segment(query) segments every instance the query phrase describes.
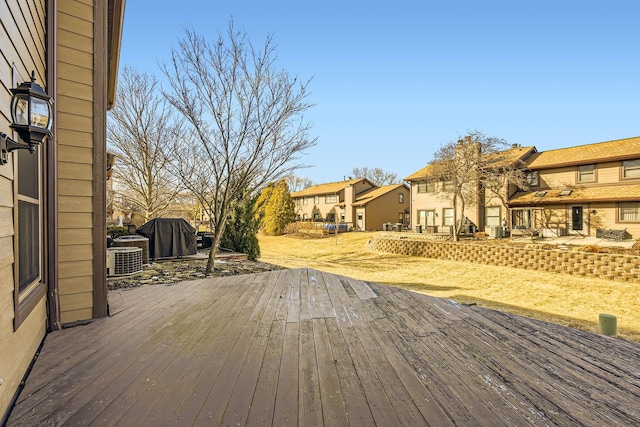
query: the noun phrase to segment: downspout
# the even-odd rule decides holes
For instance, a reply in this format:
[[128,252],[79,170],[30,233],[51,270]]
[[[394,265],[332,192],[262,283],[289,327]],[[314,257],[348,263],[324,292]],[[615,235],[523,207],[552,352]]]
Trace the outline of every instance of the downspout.
[[46,259],[47,294],[48,316],[48,331],[55,331],[61,328],[57,269],[58,263],[58,188],[57,183],[58,179],[57,126],[57,81],[56,53],[57,37],[57,0],[47,0],[46,5],[46,37],[47,91],[53,98],[53,135],[48,138],[46,154],[46,234],[46,246],[47,250]]

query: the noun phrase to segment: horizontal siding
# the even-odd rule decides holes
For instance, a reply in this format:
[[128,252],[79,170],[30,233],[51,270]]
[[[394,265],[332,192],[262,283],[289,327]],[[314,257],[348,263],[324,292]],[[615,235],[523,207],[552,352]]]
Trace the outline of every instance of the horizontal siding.
[[[92,243],[92,229],[90,226],[84,229],[80,228],[76,228],[70,229],[66,228],[58,230],[58,243],[61,247],[69,245],[79,244],[79,245]],[[65,248],[60,248],[63,250]]]
[[[8,165],[0,166],[0,376],[3,382],[0,388],[0,415],[5,413],[45,334],[46,322],[46,305],[45,298],[41,299],[15,332],[13,323],[15,315],[14,304],[14,255],[13,190],[14,164],[11,160]],[[45,27],[44,0],[0,1],[0,131],[8,132],[10,123],[10,89],[14,87],[14,66],[16,74],[15,79],[18,83],[29,80],[32,71],[35,71],[37,82],[47,88],[45,76]]]
[[72,294],[92,292],[93,288],[93,284],[90,275],[88,278],[83,276],[81,277],[71,277],[63,279],[65,291],[65,294]]
[[59,262],[59,290],[61,293],[66,291],[65,286],[65,281],[62,279],[69,278],[88,277],[92,277],[93,273],[92,260],[86,260],[82,261],[64,262]]
[[[66,97],[79,99],[91,101],[93,97],[93,90],[92,86],[88,85],[75,81],[60,78],[58,82],[58,93],[61,97],[66,96]],[[64,116],[57,120],[64,122]],[[60,106],[59,109],[64,107],[65,106]],[[60,97],[58,102],[62,100]]]
[[92,181],[72,180],[66,180],[60,179],[58,182],[58,191],[59,195],[64,196],[77,196],[92,197]]
[[58,175],[59,179],[74,179],[79,180],[83,179],[88,180],[92,180],[92,170],[93,166],[90,164],[81,164],[66,162],[58,162]]
[[[13,248],[13,236],[7,236],[5,237],[0,237],[0,271],[12,268],[14,255]],[[3,273],[6,274],[6,271]]]
[[[92,38],[80,33],[62,28],[58,30],[58,42],[60,46],[64,46],[74,48],[81,52],[90,53],[92,52],[92,45],[91,47]],[[89,28],[92,28],[92,23],[87,23]]]
[[76,64],[72,64],[59,61],[57,63],[57,71],[59,76],[67,76],[68,79],[70,75],[73,76],[73,79],[78,82],[87,85],[92,85],[93,79],[93,73],[91,68],[80,67]]
[[[92,164],[92,158],[93,152],[91,148],[73,146],[69,145],[60,145],[58,148],[58,157],[60,162],[65,162],[77,164],[79,163],[88,164]],[[91,179],[91,177],[85,175],[85,178]]]
[[44,75],[45,66],[44,61],[44,22],[38,22],[31,16],[25,2],[0,2],[0,14],[3,18],[2,22],[7,34],[7,39],[12,41],[13,46],[17,46],[17,52],[11,52],[12,49],[3,49],[3,53],[13,56],[8,62],[15,63],[21,75],[24,80],[28,79],[32,70],[35,70],[37,79],[41,83],[45,82]]
[[63,262],[80,261],[87,259],[87,254],[90,254],[92,250],[92,244],[75,244],[73,245],[68,245],[61,249],[59,255],[59,262]]
[[63,229],[92,228],[93,224],[92,219],[92,213],[64,212],[59,214],[58,221],[58,229]]
[[73,311],[86,309],[86,308],[91,306],[92,302],[92,292],[82,292],[82,293],[60,294],[60,304],[65,306],[65,311]]
[[13,209],[10,207],[0,206],[0,238],[5,237],[12,236],[14,235],[13,224]]
[[0,353],[0,368],[2,372],[3,383],[0,389],[0,414],[5,412],[15,392],[18,388],[45,334],[46,322],[46,307],[45,298],[42,299],[16,332],[13,332],[13,308],[2,305],[2,312],[9,315],[0,315],[0,341],[4,349]]
[[539,185],[543,188],[553,188],[561,186],[570,186],[575,185],[576,179],[576,167],[569,167],[567,168],[561,168],[550,170],[540,171],[539,176]]
[[92,318],[93,316],[93,312],[92,308],[85,308],[81,309],[61,312],[61,323],[65,324]]
[[64,140],[64,146],[76,146],[88,148],[92,148],[93,144],[92,136],[93,136],[91,132],[84,132],[76,130],[66,129],[58,129],[57,138]]
[[87,213],[92,212],[92,197],[60,196],[58,198],[58,212],[77,213]]
[[[71,98],[63,100],[65,101],[60,104],[59,113],[71,114],[86,117],[92,117],[92,112],[93,104],[90,100],[86,100],[74,98]],[[59,99],[63,99],[62,95]]]
[[[91,53],[84,52],[77,50],[72,47],[64,46],[58,46],[58,63],[63,62],[70,64],[74,64],[83,68],[92,69],[93,65],[93,57]],[[72,78],[72,76],[59,76],[59,78]]]
[[81,19],[88,22],[93,22],[93,3],[90,1],[80,1],[68,0],[66,1],[58,2],[58,16],[59,22],[63,15],[69,15],[75,18]]
[[[78,9],[73,10],[73,15],[66,13],[58,13],[58,28],[59,26],[58,39],[59,43],[65,44],[65,40],[62,36],[62,32],[69,32],[82,35],[82,37],[87,37],[86,34],[91,34],[93,30],[93,23],[90,19],[93,11],[89,8],[86,12],[89,14],[85,16],[78,16],[78,12],[83,12]],[[64,3],[72,3],[70,2],[61,2]]]
[[621,179],[621,162],[614,162],[612,163],[608,163],[597,166],[597,180],[598,184],[606,184],[619,183]]
[[[13,184],[12,180],[4,177],[0,177],[0,207],[4,206],[7,207],[13,207]],[[4,167],[8,167],[5,164]]]

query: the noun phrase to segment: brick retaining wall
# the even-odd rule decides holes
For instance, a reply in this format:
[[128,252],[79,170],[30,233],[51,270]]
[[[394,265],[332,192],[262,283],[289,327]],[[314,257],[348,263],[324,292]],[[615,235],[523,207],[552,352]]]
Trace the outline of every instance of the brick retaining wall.
[[413,238],[406,234],[374,236],[371,240],[371,248],[377,251],[455,261],[501,266],[508,266],[517,268],[569,274],[577,276],[632,282],[640,282],[640,257],[631,255],[598,253],[568,250],[552,249],[545,249],[528,245],[485,244],[470,242],[458,242]]

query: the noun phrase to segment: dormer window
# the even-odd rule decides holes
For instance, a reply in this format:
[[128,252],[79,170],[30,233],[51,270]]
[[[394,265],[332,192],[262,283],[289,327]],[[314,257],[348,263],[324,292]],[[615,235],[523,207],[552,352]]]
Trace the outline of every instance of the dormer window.
[[538,171],[528,171],[526,175],[526,182],[529,187],[535,187],[539,186],[539,175]]

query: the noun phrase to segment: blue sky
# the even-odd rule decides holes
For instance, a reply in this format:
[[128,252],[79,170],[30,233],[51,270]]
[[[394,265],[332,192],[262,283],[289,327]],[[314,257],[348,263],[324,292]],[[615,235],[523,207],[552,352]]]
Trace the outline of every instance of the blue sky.
[[126,6],[120,63],[164,79],[158,64],[167,60],[188,27],[211,40],[227,30],[230,19],[258,46],[271,33],[277,46],[278,66],[303,79],[312,78],[309,101],[315,105],[304,116],[313,123],[312,136],[319,138],[317,146],[307,151],[301,161],[313,167],[299,170],[297,174],[318,183],[337,181],[351,175],[354,167],[379,167],[403,178],[426,166],[440,145],[456,139],[468,130],[479,130],[512,143],[537,146],[539,151],[631,137],[640,135],[640,5],[637,0],[581,1],[575,0],[499,1],[495,0],[403,1],[265,1],[223,0],[141,1],[129,0]]

